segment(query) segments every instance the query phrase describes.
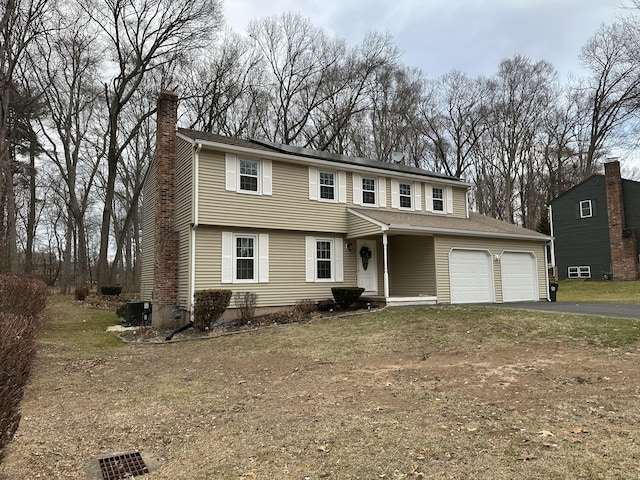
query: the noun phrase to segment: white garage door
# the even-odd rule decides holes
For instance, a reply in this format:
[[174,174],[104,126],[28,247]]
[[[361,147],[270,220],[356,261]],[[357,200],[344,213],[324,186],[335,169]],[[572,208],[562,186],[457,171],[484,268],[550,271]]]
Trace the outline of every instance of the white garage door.
[[504,252],[501,256],[502,284],[503,302],[528,301],[535,301],[539,300],[536,258],[532,253],[520,252]]
[[454,249],[450,253],[449,258],[451,303],[483,303],[494,302],[494,294],[492,264],[492,258],[490,253],[486,251]]

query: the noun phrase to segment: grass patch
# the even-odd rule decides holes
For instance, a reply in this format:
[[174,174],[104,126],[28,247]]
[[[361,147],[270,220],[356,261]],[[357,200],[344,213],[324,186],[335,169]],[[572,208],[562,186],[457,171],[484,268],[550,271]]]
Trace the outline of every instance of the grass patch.
[[118,338],[116,333],[106,331],[107,327],[120,324],[120,320],[114,312],[89,308],[82,302],[74,301],[71,296],[55,296],[50,299],[46,312],[47,319],[40,337],[41,343],[49,347],[71,350],[75,356],[91,356],[102,353],[106,350],[121,348],[123,344]]
[[559,287],[557,293],[557,301],[562,302],[572,302],[581,303],[594,302],[621,303],[640,304],[640,282],[636,281],[587,281],[565,280],[559,282]]

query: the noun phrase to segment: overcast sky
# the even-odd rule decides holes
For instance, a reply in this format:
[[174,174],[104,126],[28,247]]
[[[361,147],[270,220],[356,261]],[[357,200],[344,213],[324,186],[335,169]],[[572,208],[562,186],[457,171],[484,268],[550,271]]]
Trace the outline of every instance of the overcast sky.
[[579,76],[583,74],[578,58],[580,48],[602,23],[611,23],[625,12],[620,7],[622,0],[223,0],[227,24],[236,32],[245,35],[250,20],[290,12],[298,12],[329,33],[344,39],[351,45],[359,44],[367,31],[390,33],[403,54],[404,65],[421,68],[428,77],[433,78],[455,69],[474,77],[494,74],[500,61],[518,54],[537,60],[547,60],[555,66],[563,80],[571,73]]

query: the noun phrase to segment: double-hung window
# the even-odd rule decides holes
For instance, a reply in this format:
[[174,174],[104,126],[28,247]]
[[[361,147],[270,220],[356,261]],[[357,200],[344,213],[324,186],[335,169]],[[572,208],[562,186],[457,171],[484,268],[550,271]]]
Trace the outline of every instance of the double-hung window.
[[234,154],[227,153],[225,156],[225,190],[234,192],[259,195],[272,195],[272,161],[267,159],[260,159],[240,158]]
[[399,183],[399,204],[400,208],[405,208],[412,209],[412,199],[411,184],[407,183]]
[[343,252],[344,242],[341,237],[319,237],[305,236],[306,264],[306,282],[344,282],[344,277],[343,269],[344,257]]
[[444,192],[442,188],[434,187],[432,190],[433,198],[433,211],[444,212]]
[[257,161],[244,160],[240,159],[239,162],[239,190],[247,192],[258,192],[259,190],[258,186],[259,184],[258,180],[259,178],[258,174],[259,170]]
[[326,200],[335,200],[335,174],[332,172],[324,172],[320,171],[319,174],[320,198]]
[[593,216],[593,213],[592,204],[591,200],[584,200],[580,202],[579,208],[580,212],[580,218],[588,218]]
[[332,254],[333,246],[333,240],[319,239],[316,242],[316,278],[319,280],[331,280],[333,277],[333,258]]
[[362,204],[375,205],[376,203],[376,190],[375,179],[369,178],[362,178]]
[[235,272],[235,280],[238,281],[256,281],[256,236],[251,236],[237,235],[235,238],[235,252],[234,256]]
[[354,172],[352,175],[353,185],[353,205],[360,205],[378,207],[387,207],[387,178],[381,176],[375,177],[369,175],[365,176],[359,173]]
[[222,256],[222,271],[221,279],[222,283],[262,283],[269,282],[269,234],[222,232],[221,238]]

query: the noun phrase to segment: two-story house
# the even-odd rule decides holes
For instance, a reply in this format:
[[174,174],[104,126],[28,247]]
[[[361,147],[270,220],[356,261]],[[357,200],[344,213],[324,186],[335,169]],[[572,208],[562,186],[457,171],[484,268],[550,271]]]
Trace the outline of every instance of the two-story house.
[[595,174],[557,197],[550,202],[552,233],[554,240],[555,262],[559,279],[592,279],[599,280],[608,279],[635,280],[639,279],[638,268],[637,231],[640,226],[640,182],[622,179],[619,160],[605,163],[605,175]]
[[470,185],[462,180],[411,167],[254,140],[245,140],[176,128],[177,97],[165,90],[159,100],[156,155],[145,184],[143,211],[143,255],[141,292],[143,300],[153,300],[153,325],[160,327],[175,327],[174,314],[177,309],[184,322],[192,311],[194,292],[205,289],[229,289],[235,292],[256,292],[258,309],[283,309],[305,300],[320,301],[331,297],[331,286],[360,286],[365,289],[364,296],[388,305],[417,304],[499,302],[547,299],[547,278],[545,251],[548,236],[468,211],[467,193]]

